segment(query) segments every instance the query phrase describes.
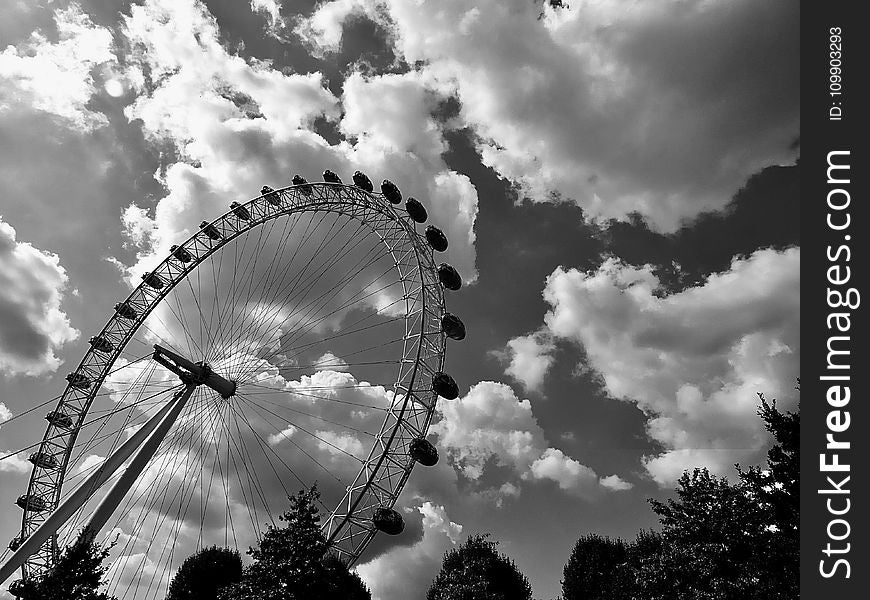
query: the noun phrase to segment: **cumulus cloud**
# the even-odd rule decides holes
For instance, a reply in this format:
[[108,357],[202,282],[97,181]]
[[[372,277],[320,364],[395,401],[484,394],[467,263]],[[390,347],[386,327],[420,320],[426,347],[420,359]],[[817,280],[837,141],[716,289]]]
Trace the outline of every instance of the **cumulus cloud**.
[[610,476],[604,477],[600,480],[601,485],[610,489],[620,491],[631,489],[634,485],[629,482],[627,482],[615,474]]
[[276,445],[287,439],[291,438],[297,431],[297,429],[295,426],[288,424],[288,426],[279,432],[269,435],[267,439],[268,444],[272,445]]
[[70,326],[69,319],[61,308],[62,297],[69,279],[57,255],[45,252],[26,242],[17,242],[15,229],[0,219],[0,371],[12,374],[38,375],[55,371],[62,362],[55,354],[63,344],[76,338],[79,332]]
[[[28,473],[32,470],[32,465],[18,454],[16,454],[0,460],[0,471],[5,472],[22,473]],[[12,418],[13,414],[3,402],[0,402],[0,425],[6,421]],[[6,456],[9,452],[0,448],[0,456]]]
[[313,366],[319,370],[348,371],[348,363],[344,360],[333,353],[328,351],[313,361]]
[[106,457],[94,454],[90,454],[83,459],[79,465],[75,469],[77,473],[85,474],[89,476],[94,468],[105,461]]
[[112,47],[112,35],[108,29],[95,25],[75,2],[68,7],[54,12],[58,33],[58,42],[50,42],[42,33],[34,32],[29,39],[16,47],[10,45],[0,53],[0,116],[13,105],[24,105],[59,116],[73,127],[87,131],[108,123],[106,117],[101,113],[90,110],[87,105],[97,89],[92,72],[98,66],[110,67],[116,60]]
[[[536,201],[570,200],[577,203],[593,219],[625,218],[634,211],[643,215],[654,228],[669,232],[704,210],[723,208],[750,175],[770,163],[793,162],[796,153],[790,146],[799,133],[798,72],[793,57],[798,52],[797,8],[786,0],[761,4],[747,0],[725,3],[672,1],[641,4],[626,1],[585,3],[569,9],[544,8],[544,19],[537,20],[540,4],[523,0],[446,0],[440,3],[411,0],[339,0],[323,4],[311,17],[297,25],[297,34],[326,53],[340,48],[341,24],[358,10],[390,30],[396,54],[432,80],[442,94],[456,96],[462,105],[460,122],[475,131],[477,148],[485,164],[520,187],[522,194]],[[769,85],[774,74],[779,85]]]
[[462,525],[452,522],[443,506],[426,501],[415,509],[422,515],[423,537],[411,547],[397,547],[357,567],[357,571],[372,593],[373,600],[404,600],[408,598],[408,590],[425,590],[438,571],[444,552],[459,542],[463,529]]
[[267,21],[270,30],[274,32],[284,25],[284,20],[280,14],[281,4],[281,0],[250,0],[251,10],[264,15]]
[[351,15],[373,11],[376,3],[368,2],[366,8],[363,8],[363,0],[334,0],[336,1],[322,3],[315,12],[307,18],[297,20],[294,32],[309,48],[314,56],[323,57],[330,53],[338,52],[341,48],[343,29],[343,24]]
[[507,344],[505,351],[495,353],[499,358],[508,363],[504,373],[521,383],[529,391],[540,390],[546,374],[554,360],[551,354],[555,347],[545,332],[536,332],[528,335],[512,338]]
[[[0,471],[5,472],[24,474],[30,473],[32,469],[32,465],[18,453],[1,461],[0,462]],[[4,456],[9,452],[0,449],[0,455]]]
[[548,479],[556,482],[562,490],[568,490],[594,486],[598,479],[594,471],[588,467],[567,456],[560,450],[553,448],[547,448],[540,457],[531,464],[527,475],[537,479]]
[[[498,382],[485,381],[474,385],[464,397],[439,406],[440,420],[430,429],[439,436],[439,447],[444,448],[456,467],[469,480],[480,480],[489,462],[493,461],[498,466],[509,468],[523,480],[549,480],[558,484],[560,488],[587,496],[599,488],[599,477],[592,469],[567,456],[559,449],[548,447],[543,431],[533,416],[530,400],[520,400],[509,386]],[[500,496],[515,496],[519,492],[512,483]]]
[[[271,68],[271,64],[230,54],[221,44],[217,23],[199,2],[152,0],[132,7],[122,29],[133,51],[125,59],[131,68],[148,74],[149,83],[126,112],[129,119],[140,119],[148,139],[175,144],[183,158],[158,174],[168,192],[152,212],[135,206],[124,214],[131,241],[140,247],[139,264],[132,269],[137,275],[154,263],[172,244],[194,232],[202,217],[221,214],[232,200],[251,198],[263,184],[282,185],[297,171],[313,181],[327,167],[348,178],[355,169],[366,171],[376,182],[385,177],[397,183],[406,195],[415,195],[425,203],[433,221],[447,233],[451,243],[447,256],[469,281],[475,278],[473,225],[477,210],[477,193],[467,177],[450,170],[440,156],[445,148],[441,131],[429,114],[438,103],[426,79],[414,73],[365,77],[354,72],[344,83],[342,98],[335,97],[326,87],[321,74],[287,74]],[[336,122],[347,140],[333,145],[313,130],[317,118]]]
[[634,267],[611,258],[591,273],[559,267],[549,276],[543,294],[551,309],[544,318],[550,335],[582,345],[587,357],[586,366],[600,374],[609,396],[635,403],[648,416],[647,429],[650,438],[666,448],[662,454],[647,457],[644,463],[651,476],[662,485],[669,485],[684,469],[704,464],[717,472],[726,472],[735,461],[753,456],[766,442],[767,436],[756,413],[758,391],[779,398],[787,408],[794,399],[793,389],[799,363],[800,249],[794,248],[782,251],[760,250],[746,258],[735,258],[728,271],[711,275],[703,284],[663,297],[651,266]]

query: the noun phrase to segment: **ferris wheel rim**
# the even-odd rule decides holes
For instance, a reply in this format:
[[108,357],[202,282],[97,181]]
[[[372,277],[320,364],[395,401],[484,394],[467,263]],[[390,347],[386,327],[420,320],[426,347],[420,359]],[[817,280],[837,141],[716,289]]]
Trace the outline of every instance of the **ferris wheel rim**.
[[[40,452],[47,442],[63,449],[63,461],[55,471],[53,485],[44,486],[42,492],[38,492],[39,474],[48,470],[34,463],[28,483],[26,495],[52,493],[50,513],[60,500],[71,454],[94,399],[129,342],[151,313],[171,291],[204,262],[232,241],[269,221],[298,212],[323,211],[365,220],[347,210],[336,210],[336,207],[360,209],[366,214],[378,213],[406,236],[411,244],[420,278],[421,315],[416,336],[416,355],[410,381],[403,395],[398,417],[389,428],[390,414],[385,417],[376,441],[354,482],[366,474],[363,490],[337,527],[329,530],[329,539],[335,549],[351,564],[375,534],[375,528],[370,526],[355,549],[337,547],[343,527],[353,525],[354,510],[372,484],[394,445],[394,438],[404,423],[404,413],[410,404],[421,400],[413,388],[427,336],[437,338],[438,371],[443,364],[445,344],[444,332],[427,331],[427,314],[442,315],[445,311],[444,296],[436,274],[431,250],[413,225],[379,194],[366,191],[356,186],[327,182],[307,182],[274,190],[231,208],[206,225],[231,232],[217,240],[205,235],[205,227],[195,232],[177,247],[190,250],[198,244],[207,246],[207,250],[179,269],[172,250],[148,275],[166,275],[163,286],[156,290],[145,281],[136,286],[120,305],[133,306],[144,301],[145,310],[139,311],[126,327],[111,330],[123,320],[117,309],[100,331],[99,337],[124,334],[94,377],[87,393],[77,398],[78,389],[72,382],[68,383],[53,412],[59,412],[73,402],[80,402],[74,425],[65,432],[52,436],[61,429],[50,421],[39,446]],[[392,491],[380,505],[392,507],[413,468],[414,461],[409,461]],[[89,373],[94,369],[88,358],[106,358],[91,345],[72,374]],[[23,510],[21,535],[26,537],[34,522],[38,527],[40,512]],[[427,408],[421,429],[424,436],[431,420],[437,396],[433,391],[427,401],[419,402]],[[350,485],[347,493],[324,522],[324,528],[332,527],[340,508],[352,492]],[[28,560],[24,569],[25,576],[47,566]],[[387,246],[397,270],[400,265],[391,248],[374,227],[367,223]],[[239,218],[238,206],[250,212],[249,219]],[[385,436],[388,440],[378,453],[378,444]],[[376,452],[378,457],[373,469],[368,469]],[[50,549],[49,563],[54,559],[55,548]],[[291,196],[300,204],[284,203]],[[409,292],[402,279],[406,303]],[[53,441],[66,435],[65,444]],[[401,364],[395,387],[401,382]],[[404,317],[406,324],[410,315],[406,309]],[[427,307],[427,293],[433,301]],[[271,200],[280,197],[278,204]]]

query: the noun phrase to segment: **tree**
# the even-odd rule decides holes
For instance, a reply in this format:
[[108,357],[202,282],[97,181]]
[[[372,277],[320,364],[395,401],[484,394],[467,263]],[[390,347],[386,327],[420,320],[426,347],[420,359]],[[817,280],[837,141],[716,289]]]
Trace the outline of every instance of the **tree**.
[[444,558],[442,568],[428,590],[427,600],[531,600],[532,591],[528,579],[521,573],[512,560],[497,551],[497,544],[484,535],[471,537],[458,547],[447,552]]
[[741,473],[741,479],[763,506],[770,524],[766,531],[766,543],[763,547],[764,551],[765,578],[776,592],[770,598],[793,598],[799,595],[799,530],[800,422],[799,413],[782,413],[777,409],[775,399],[769,404],[760,393],[761,406],[759,415],[776,441],[768,452],[767,469],[753,468]]
[[768,453],[767,468],[754,467],[744,470],[737,465],[738,477],[736,483],[713,475],[706,468],[685,472],[678,482],[676,497],[664,502],[649,500],[661,523],[661,533],[641,533],[632,544],[591,535],[580,537],[564,570],[563,600],[593,600],[597,598],[659,600],[784,600],[799,597],[799,413],[783,413],[759,394],[761,404],[757,412],[775,441]]
[[327,553],[328,546],[320,527],[319,511],[315,504],[320,495],[315,486],[308,490],[303,490],[290,498],[290,509],[279,518],[287,525],[283,527],[270,526],[257,547],[249,550],[254,562],[244,569],[239,583],[223,588],[218,597],[225,600],[370,600],[370,593],[356,574],[350,573],[344,563]]
[[241,581],[243,565],[238,551],[212,546],[200,550],[184,560],[170,584],[166,600],[216,600],[219,589]]
[[564,600],[616,600],[625,597],[617,591],[622,587],[619,581],[620,572],[619,567],[627,561],[627,545],[622,539],[612,539],[594,534],[580,536],[575,544],[569,559],[563,570],[562,590]]
[[754,467],[744,472],[737,464],[739,479],[736,483],[713,476],[705,468],[685,473],[678,482],[677,498],[664,503],[651,500],[652,507],[660,519],[664,544],[657,556],[646,561],[639,574],[643,598],[708,599],[785,599],[798,597],[799,447],[799,413],[782,413],[759,394],[761,405],[758,412],[775,441],[768,453],[767,470]]
[[350,571],[344,563],[336,556],[328,553],[321,562],[325,571],[325,578],[327,586],[326,598],[338,600],[371,600],[370,592],[356,572]]
[[641,564],[660,551],[662,541],[660,535],[651,531],[641,531],[634,542],[629,543],[618,538],[613,539],[593,534],[583,535],[576,543],[568,561],[563,570],[562,593],[563,600],[630,600],[636,597],[638,587],[637,574]]
[[113,600],[115,599],[99,589],[103,586],[103,577],[109,568],[102,565],[112,546],[102,547],[95,545],[91,536],[80,536],[76,541],[65,549],[53,567],[43,575],[23,582],[17,593],[22,600]]

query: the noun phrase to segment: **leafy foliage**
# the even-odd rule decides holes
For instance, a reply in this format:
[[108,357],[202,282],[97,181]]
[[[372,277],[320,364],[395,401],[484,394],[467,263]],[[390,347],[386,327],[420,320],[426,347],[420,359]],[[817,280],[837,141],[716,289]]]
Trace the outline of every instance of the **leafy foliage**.
[[169,587],[166,600],[216,600],[219,589],[240,581],[243,567],[241,558],[238,552],[234,550],[213,546],[202,549],[185,559],[179,568]]
[[651,531],[641,531],[634,542],[629,543],[620,539],[613,539],[593,534],[582,536],[575,545],[568,561],[563,570],[563,600],[634,600],[638,585],[637,577],[642,564],[661,551],[662,539],[660,535]]
[[739,480],[734,483],[711,474],[706,468],[685,472],[678,482],[676,497],[664,502],[650,500],[653,511],[660,517],[661,533],[643,533],[632,543],[589,535],[580,537],[564,570],[563,591],[564,600],[626,599],[663,600],[797,599],[799,576],[799,413],[781,413],[759,393],[761,404],[758,413],[775,442],[769,451],[767,470],[755,467],[744,470],[737,466]]
[[429,588],[426,600],[531,600],[532,591],[528,579],[521,573],[512,560],[497,551],[496,544],[485,535],[471,537],[459,547],[446,552],[441,570]]
[[328,546],[320,527],[319,511],[315,504],[320,495],[315,486],[308,490],[303,490],[290,498],[290,509],[279,518],[287,525],[283,527],[270,526],[257,547],[249,550],[254,562],[245,568],[240,582],[222,589],[218,596],[223,600],[370,600],[370,593],[357,574],[349,572],[345,564],[335,557],[327,554]]
[[564,578],[562,582],[564,600],[593,600],[616,599],[625,597],[618,592],[622,587],[619,580],[623,570],[621,566],[627,561],[628,546],[622,539],[612,539],[593,534],[583,536],[576,542],[569,559],[563,570]]
[[52,568],[40,577],[24,581],[18,595],[23,600],[113,600],[115,599],[99,589],[103,586],[103,577],[109,568],[101,564],[109,554],[111,547],[103,547],[95,545],[92,536],[80,536],[73,544],[67,547]]

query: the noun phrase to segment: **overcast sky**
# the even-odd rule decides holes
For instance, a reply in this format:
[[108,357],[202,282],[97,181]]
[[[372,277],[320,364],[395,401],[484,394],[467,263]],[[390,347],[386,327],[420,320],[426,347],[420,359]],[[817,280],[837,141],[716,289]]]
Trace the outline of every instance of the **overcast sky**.
[[[205,220],[223,213],[231,200],[253,198],[261,185],[284,186],[295,171],[314,181],[328,167],[347,180],[359,168],[377,182],[388,177],[422,201],[451,242],[445,259],[461,272],[466,284],[446,301],[468,326],[467,340],[448,343],[446,367],[460,385],[460,399],[440,402],[431,437],[443,457],[437,468],[416,468],[398,504],[410,526],[402,536],[373,544],[358,569],[379,600],[422,599],[445,551],[472,533],[490,532],[530,579],[538,599],[557,596],[562,568],[578,535],[592,532],[627,537],[656,523],[645,499],[666,497],[682,470],[700,465],[728,475],[734,465],[762,462],[769,441],[756,414],[758,392],[794,408],[799,360],[799,55],[798,4],[787,0],[577,1],[557,10],[531,0],[146,0],[14,1],[0,3],[0,450],[4,454],[42,439],[44,409],[3,426],[2,422],[60,393],[92,336],[142,273]],[[0,463],[0,539],[4,548],[21,524],[15,497],[27,488],[27,453]]]

